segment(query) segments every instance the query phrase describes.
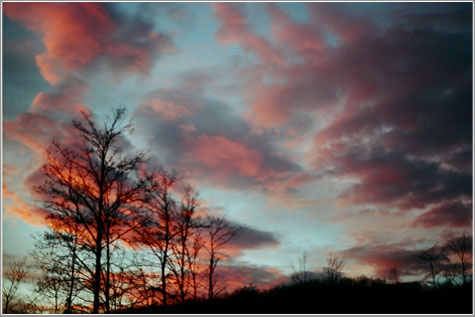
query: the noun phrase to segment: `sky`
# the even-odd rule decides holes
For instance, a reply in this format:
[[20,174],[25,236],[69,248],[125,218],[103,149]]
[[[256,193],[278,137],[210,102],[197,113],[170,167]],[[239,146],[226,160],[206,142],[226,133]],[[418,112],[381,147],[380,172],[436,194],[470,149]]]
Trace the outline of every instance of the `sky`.
[[408,280],[422,273],[412,258],[417,251],[472,230],[472,73],[472,3],[43,3],[3,3],[3,87],[2,112],[3,116],[2,249],[4,262],[26,255],[33,247],[32,235],[44,229],[41,211],[32,187],[39,181],[40,168],[52,139],[66,140],[71,134],[71,120],[79,117],[81,111],[90,111],[100,122],[115,106],[125,106],[134,128],[127,136],[133,149],[149,149],[151,161],[176,171],[199,191],[202,210],[225,216],[232,222],[248,228],[228,247],[231,255],[220,270],[238,283],[263,286],[282,281],[297,266],[299,257],[306,251],[310,269],[320,270],[330,256],[345,257],[345,274],[385,277],[395,265]]

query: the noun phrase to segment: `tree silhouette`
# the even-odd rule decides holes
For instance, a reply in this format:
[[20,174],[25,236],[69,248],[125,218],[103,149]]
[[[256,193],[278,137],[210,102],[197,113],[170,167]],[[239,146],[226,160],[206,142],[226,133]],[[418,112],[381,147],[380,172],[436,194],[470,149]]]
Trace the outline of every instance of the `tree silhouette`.
[[[56,218],[57,224],[53,229],[59,233],[65,230],[63,224],[75,224],[75,236],[78,246],[89,251],[92,257],[78,258],[83,270],[88,272],[90,279],[89,283],[93,296],[92,313],[98,313],[101,305],[101,294],[103,292],[105,311],[109,313],[111,263],[110,262],[112,244],[130,230],[128,222],[135,216],[133,205],[141,201],[147,185],[146,176],[139,174],[139,168],[144,161],[145,152],[139,152],[129,156],[124,155],[124,150],[121,145],[125,131],[129,126],[122,123],[125,115],[125,108],[118,108],[113,111],[111,116],[99,127],[88,113],[82,113],[82,121],[73,121],[73,125],[80,138],[75,144],[67,146],[55,141],[47,152],[47,163],[42,167],[46,179],[43,184],[35,189],[44,197],[44,206],[52,212],[52,217]],[[70,230],[72,226],[65,226]],[[105,264],[103,257],[105,252]]]
[[312,275],[312,274],[308,269],[307,267],[308,263],[308,256],[307,252],[303,252],[301,256],[299,257],[298,262],[298,267],[296,267],[292,264],[291,266],[294,272],[291,276],[292,281],[297,284],[302,283],[306,283],[311,279]]
[[439,247],[436,242],[431,248],[421,251],[415,255],[419,263],[423,264],[428,271],[427,277],[431,279],[433,288],[434,290],[436,287],[436,276],[441,272],[442,268],[442,263],[448,260],[444,249]]
[[464,233],[460,237],[454,238],[448,241],[447,246],[449,250],[456,254],[460,261],[461,265],[462,284],[465,284],[467,275],[466,270],[467,272],[467,266],[471,258],[472,246],[472,239]]
[[342,276],[342,270],[345,264],[345,259],[337,256],[335,256],[327,259],[327,266],[323,270],[329,283],[332,284],[336,284],[338,281]]
[[203,249],[204,245],[204,240],[201,235],[201,228],[198,228],[193,235],[193,239],[189,247],[187,258],[186,260],[191,277],[191,286],[193,290],[192,298],[196,302],[198,295],[198,290],[200,283],[199,277],[201,272],[199,268],[200,268],[199,253]]
[[218,292],[215,289],[216,284],[215,271],[218,263],[225,258],[226,255],[222,252],[224,245],[236,236],[239,230],[239,227],[231,225],[224,217],[218,217],[208,216],[204,222],[205,239],[204,248],[208,254],[209,258],[208,271],[208,299],[213,299]]
[[175,240],[172,245],[173,253],[172,258],[174,259],[170,263],[170,269],[173,274],[175,283],[178,289],[178,297],[181,302],[185,301],[187,290],[189,284],[190,270],[191,267],[187,264],[193,264],[194,260],[192,258],[196,249],[193,250],[193,236],[199,227],[198,224],[193,217],[198,206],[197,201],[197,193],[190,185],[186,185],[184,190],[182,202],[180,207],[176,215],[174,226],[174,232]]
[[3,312],[5,313],[9,313],[11,309],[12,304],[14,301],[17,294],[19,288],[22,282],[27,275],[27,268],[26,259],[22,259],[24,260],[15,261],[9,264],[3,278],[2,287],[3,303],[4,307]]
[[69,235],[63,232],[59,233],[50,229],[42,233],[43,234],[36,241],[34,250],[31,254],[34,260],[34,267],[38,269],[42,274],[37,284],[35,291],[45,300],[52,299],[55,313],[60,313],[60,307],[64,307],[64,313],[71,313],[74,299],[77,297],[83,285],[81,283],[80,268],[76,260],[78,253],[75,236]]
[[136,237],[133,244],[146,248],[159,262],[161,282],[162,305],[166,306],[168,301],[167,299],[168,295],[167,288],[168,273],[167,269],[170,265],[172,251],[175,235],[173,228],[177,212],[177,204],[172,195],[172,186],[176,183],[177,179],[176,173],[170,173],[162,169],[149,178],[150,188],[146,194],[146,203],[144,207],[145,212],[140,219],[140,226],[135,227]]

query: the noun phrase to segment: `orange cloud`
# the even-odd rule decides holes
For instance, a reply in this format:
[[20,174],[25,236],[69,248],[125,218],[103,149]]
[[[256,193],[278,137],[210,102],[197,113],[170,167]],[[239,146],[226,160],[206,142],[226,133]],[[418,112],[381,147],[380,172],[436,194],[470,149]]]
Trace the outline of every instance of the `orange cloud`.
[[48,214],[46,211],[35,206],[27,203],[17,194],[9,190],[6,185],[3,185],[2,188],[3,205],[5,209],[5,216],[18,217],[27,223],[36,226],[41,226],[45,224],[45,219]]

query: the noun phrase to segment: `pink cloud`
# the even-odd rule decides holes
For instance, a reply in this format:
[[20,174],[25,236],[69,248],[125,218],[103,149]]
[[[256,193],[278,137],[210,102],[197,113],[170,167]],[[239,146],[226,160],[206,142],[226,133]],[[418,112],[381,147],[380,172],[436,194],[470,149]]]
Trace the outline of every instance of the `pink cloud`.
[[49,115],[53,112],[59,113],[64,113],[70,115],[77,115],[81,113],[81,111],[88,113],[90,112],[84,105],[83,99],[85,94],[88,90],[88,87],[85,82],[75,78],[69,78],[71,79],[60,82],[52,92],[39,92],[35,97],[29,110],[30,112],[41,113]]
[[45,152],[47,145],[51,142],[51,138],[55,135],[55,132],[60,133],[56,128],[56,123],[51,119],[45,116],[28,112],[20,114],[14,121],[8,121],[3,123],[4,135],[5,137],[18,142],[24,145],[41,157]]
[[315,25],[299,23],[294,22],[290,17],[279,9],[278,5],[273,3],[267,6],[268,13],[270,14],[272,24],[271,27],[272,33],[279,43],[286,45],[288,49],[295,50],[300,55],[305,57],[309,61],[316,56],[320,50],[325,49],[328,43],[327,43],[322,30],[316,26],[322,24],[315,24]]
[[160,117],[166,121],[176,121],[184,117],[190,117],[196,114],[197,109],[196,105],[192,104],[186,100],[174,100],[155,98],[148,98],[143,101],[141,107],[140,105],[139,111],[144,112],[150,112],[158,114]]
[[27,223],[31,225],[37,226],[41,226],[45,224],[46,217],[49,213],[45,210],[39,208],[24,201],[21,196],[9,190],[6,185],[2,185],[2,196],[3,204],[5,208],[5,215],[11,217],[18,217]]
[[263,159],[259,152],[248,148],[243,144],[230,140],[222,136],[213,136],[201,135],[196,140],[195,144],[192,144],[190,156],[208,168],[212,168],[219,173],[231,174],[236,173],[243,176],[258,177],[265,171],[262,165]]
[[279,64],[283,62],[282,54],[272,44],[269,40],[252,32],[246,17],[243,13],[242,10],[241,4],[233,3],[214,3],[213,6],[216,16],[221,22],[217,35],[217,38],[220,43],[227,44],[237,44],[243,46],[246,50],[257,53],[257,54],[262,61]]
[[376,244],[378,245],[358,246],[346,250],[341,253],[345,258],[353,260],[360,264],[371,266],[376,276],[383,278],[387,278],[391,269],[396,266],[402,276],[416,276],[424,272],[424,268],[417,260],[415,254],[419,251],[408,250],[399,245],[392,245]]
[[429,210],[418,216],[414,221],[413,226],[421,226],[426,228],[447,227],[457,228],[458,227],[470,227],[472,224],[472,204],[464,204],[460,202],[451,202],[447,203],[444,203]]
[[278,269],[270,267],[239,266],[221,265],[216,267],[216,275],[219,283],[217,287],[225,287],[228,292],[251,285],[257,286],[261,289],[267,289],[283,283],[287,281],[288,277],[281,273]]
[[[147,72],[151,66],[151,55],[158,47],[167,46],[167,40],[163,35],[150,31],[147,36],[149,46],[117,43],[114,37],[118,30],[119,26],[105,6],[99,3],[7,3],[4,7],[6,15],[14,20],[19,21],[29,29],[40,34],[46,49],[44,53],[37,55],[36,61],[42,75],[50,84],[56,84],[71,72],[84,67],[95,61],[101,56],[108,55],[115,61],[124,61],[131,70],[142,73]],[[137,33],[134,37],[140,37]]]
[[102,43],[107,35],[116,27],[110,16],[102,5],[93,3],[64,4],[48,3],[9,3],[4,6],[5,12],[10,18],[21,22],[30,30],[39,32],[42,36],[46,51],[37,56],[37,63],[44,78],[51,84],[57,83],[62,76],[62,70],[74,70],[89,63],[104,50]]

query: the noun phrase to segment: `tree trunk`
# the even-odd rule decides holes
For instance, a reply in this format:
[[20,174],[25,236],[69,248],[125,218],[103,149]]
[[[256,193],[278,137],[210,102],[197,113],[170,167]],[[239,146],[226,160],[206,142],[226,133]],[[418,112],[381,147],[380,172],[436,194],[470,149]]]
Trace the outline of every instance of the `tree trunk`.
[[96,257],[95,270],[93,288],[93,314],[98,314],[99,312],[100,299],[101,279],[101,270],[102,272],[101,262],[102,248],[101,241],[102,231],[100,227],[98,230],[98,236],[96,242]]
[[[70,286],[67,299],[66,302],[66,307],[64,313],[67,314],[73,313],[72,312],[71,306],[72,308],[72,299],[75,281],[75,267],[76,255],[77,239],[77,235],[75,235],[74,239],[74,243],[72,251],[72,255],[71,274],[71,279]],[[77,222],[76,225],[75,232],[77,232]]]
[[466,276],[465,275],[465,263],[462,259],[461,263],[462,261],[461,265],[462,263],[462,285],[466,284],[465,283]]
[[197,289],[196,274],[194,273],[192,273],[193,285],[193,298],[195,302],[197,299]]
[[8,312],[9,303],[10,301],[8,297],[5,297],[5,306],[4,313],[7,314]]
[[166,282],[166,255],[164,255],[164,258],[161,264],[161,268],[162,286],[162,305],[165,306],[167,305],[167,301]]
[[208,298],[211,300],[213,297],[213,269],[214,261],[212,256],[210,259],[209,279],[208,284],[209,282],[208,289]]
[[437,288],[436,287],[435,274],[434,268],[435,267],[431,266],[431,272],[433,284],[433,289]]
[[110,230],[109,225],[107,225],[106,232],[106,272],[105,293],[105,305],[106,313],[110,313]]

